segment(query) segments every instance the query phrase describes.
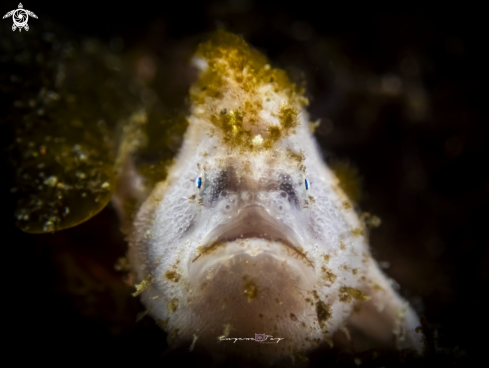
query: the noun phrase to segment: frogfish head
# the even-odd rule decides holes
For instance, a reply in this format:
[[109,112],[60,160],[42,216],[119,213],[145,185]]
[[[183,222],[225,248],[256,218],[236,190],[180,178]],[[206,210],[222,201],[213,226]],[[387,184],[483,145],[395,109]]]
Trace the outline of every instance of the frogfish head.
[[[190,309],[194,308],[206,324],[205,338],[215,343],[216,338],[253,337],[255,333],[264,333],[282,340],[272,340],[275,346],[268,346],[262,353],[274,354],[288,348],[293,339],[305,342],[311,331],[307,331],[313,324],[316,314],[311,293],[317,280],[314,260],[308,258],[307,248],[311,243],[308,216],[305,210],[308,201],[305,174],[293,166],[266,164],[267,159],[277,163],[277,158],[262,157],[257,155],[244,164],[233,159],[214,168],[210,167],[201,174],[202,182],[195,199],[201,203],[201,210],[193,221],[202,228],[189,231],[194,235],[192,243],[198,246],[190,249],[186,263],[190,288],[194,290]],[[241,350],[260,352],[260,344],[253,342],[240,347]],[[220,342],[223,349],[231,349],[228,339]]]
[[167,332],[170,344],[186,343],[200,345],[212,351],[271,361],[309,350],[323,342],[332,343],[333,332],[344,326],[356,303],[370,299],[359,287],[369,271],[369,252],[364,239],[362,226],[349,201],[340,189],[334,176],[324,164],[310,132],[307,113],[302,109],[308,104],[303,91],[290,81],[285,72],[271,67],[263,55],[249,47],[241,38],[220,30],[199,47],[194,61],[201,74],[190,90],[192,109],[182,148],[165,181],[157,184],[141,206],[129,230],[129,256],[137,289],[148,311]]

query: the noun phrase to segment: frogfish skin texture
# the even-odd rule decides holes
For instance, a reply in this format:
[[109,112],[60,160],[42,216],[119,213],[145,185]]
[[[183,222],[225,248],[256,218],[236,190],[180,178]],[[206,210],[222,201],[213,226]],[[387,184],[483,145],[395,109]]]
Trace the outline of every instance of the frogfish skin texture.
[[[141,205],[128,229],[129,247],[128,255],[139,294],[149,313],[168,334],[169,344],[195,344],[217,354],[235,354],[263,361],[274,361],[298,354],[304,354],[319,346],[339,346],[346,341],[357,351],[374,347],[414,350],[422,354],[424,347],[417,314],[397,293],[370,254],[365,226],[340,186],[339,180],[324,162],[311,132],[306,107],[308,103],[301,89],[291,82],[284,71],[271,67],[264,56],[250,47],[240,37],[219,30],[198,48],[194,62],[200,74],[190,91],[191,109],[183,145],[165,180],[157,184]],[[115,193],[113,203],[123,217],[123,198],[131,188],[137,188],[139,179],[136,173],[125,178],[124,189]],[[267,344],[254,339],[256,334],[267,334]]]

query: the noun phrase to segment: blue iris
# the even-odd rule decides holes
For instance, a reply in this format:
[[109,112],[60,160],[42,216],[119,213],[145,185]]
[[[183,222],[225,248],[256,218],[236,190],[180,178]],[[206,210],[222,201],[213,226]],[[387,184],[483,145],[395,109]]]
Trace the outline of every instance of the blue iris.
[[201,177],[197,177],[195,180],[195,186],[200,189],[202,184],[202,179]]
[[306,190],[308,190],[310,185],[309,181],[306,179],[305,180],[305,186]]

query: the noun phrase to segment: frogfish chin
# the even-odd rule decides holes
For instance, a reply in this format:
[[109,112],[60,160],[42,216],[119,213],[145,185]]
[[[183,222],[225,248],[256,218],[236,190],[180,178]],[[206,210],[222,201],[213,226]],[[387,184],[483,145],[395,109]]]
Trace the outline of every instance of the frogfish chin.
[[233,355],[269,362],[304,354],[318,347],[346,346],[355,351],[378,347],[424,352],[423,338],[416,313],[395,291],[370,254],[366,227],[354,209],[354,205],[341,189],[339,180],[324,162],[311,132],[303,90],[291,82],[285,72],[271,66],[263,55],[247,45],[241,37],[219,30],[198,47],[194,62],[201,74],[190,90],[191,112],[182,147],[165,180],[159,183],[146,195],[139,189],[144,182],[134,169],[123,179],[112,201],[123,219],[127,217],[124,204],[128,197],[137,198],[141,203],[136,214],[126,227],[129,243],[128,254],[136,289],[149,313],[168,334],[168,343],[176,345],[200,346],[213,353]]

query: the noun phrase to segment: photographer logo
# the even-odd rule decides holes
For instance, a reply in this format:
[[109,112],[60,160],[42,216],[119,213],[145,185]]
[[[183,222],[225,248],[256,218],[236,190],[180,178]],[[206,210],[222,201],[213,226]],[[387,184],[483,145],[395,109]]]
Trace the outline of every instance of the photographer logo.
[[15,31],[18,27],[20,33],[21,29],[29,30],[28,22],[29,16],[33,17],[37,19],[38,17],[32,12],[28,10],[24,9],[22,3],[19,3],[18,8],[9,12],[3,16],[3,20],[8,17],[12,17],[13,23],[12,30]]

